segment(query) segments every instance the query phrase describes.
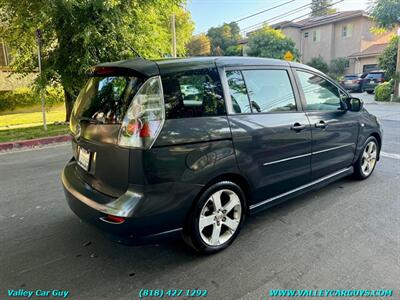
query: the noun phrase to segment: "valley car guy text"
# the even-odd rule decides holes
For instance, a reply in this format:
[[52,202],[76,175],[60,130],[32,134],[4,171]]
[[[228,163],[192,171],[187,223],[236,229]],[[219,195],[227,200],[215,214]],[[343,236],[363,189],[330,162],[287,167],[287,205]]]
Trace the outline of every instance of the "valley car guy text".
[[8,297],[22,297],[31,298],[32,296],[41,297],[52,297],[63,298],[67,298],[69,294],[69,291],[65,290],[43,290],[39,289],[33,290],[17,289],[19,290],[9,289],[7,292]]

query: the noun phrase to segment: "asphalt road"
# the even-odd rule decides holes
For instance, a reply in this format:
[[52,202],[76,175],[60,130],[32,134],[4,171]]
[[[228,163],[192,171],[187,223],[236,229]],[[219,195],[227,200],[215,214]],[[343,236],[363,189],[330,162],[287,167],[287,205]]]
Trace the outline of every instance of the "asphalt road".
[[385,130],[383,156],[374,173],[368,180],[361,182],[346,178],[317,191],[298,197],[248,219],[239,237],[231,247],[213,256],[201,256],[196,254],[179,241],[139,247],[129,247],[110,242],[94,229],[80,221],[68,208],[64,198],[59,177],[61,169],[71,155],[70,145],[59,145],[42,149],[0,154],[0,299],[7,299],[7,289],[45,290],[61,289],[70,291],[68,299],[136,299],[140,289],[189,289],[196,288],[208,290],[208,299],[264,299],[270,289],[395,289],[393,299],[399,299],[400,257],[400,160],[399,143],[400,105],[385,105],[367,104],[368,109],[379,114]]

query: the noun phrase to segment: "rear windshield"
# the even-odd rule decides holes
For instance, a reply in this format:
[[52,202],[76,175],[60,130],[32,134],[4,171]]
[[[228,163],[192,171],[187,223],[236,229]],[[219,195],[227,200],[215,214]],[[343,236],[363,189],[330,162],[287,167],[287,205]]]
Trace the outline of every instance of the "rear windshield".
[[355,76],[344,76],[345,81],[346,80],[351,80],[356,79],[359,77]]
[[96,76],[89,79],[84,87],[81,91],[78,97],[71,116],[78,121],[85,121],[106,124],[117,124],[121,123],[132,99],[143,82],[143,80],[136,77],[128,76],[110,76],[104,77]]
[[383,77],[383,74],[381,73],[369,73],[366,77],[366,78],[371,79],[379,79]]

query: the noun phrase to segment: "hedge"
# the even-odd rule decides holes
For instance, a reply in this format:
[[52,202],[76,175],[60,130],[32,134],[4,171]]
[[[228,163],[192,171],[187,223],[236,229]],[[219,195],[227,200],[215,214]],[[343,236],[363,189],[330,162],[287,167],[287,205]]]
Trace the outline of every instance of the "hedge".
[[393,90],[393,86],[391,82],[385,82],[375,87],[375,101],[390,101],[391,95]]
[[[16,89],[12,91],[0,91],[0,112],[5,111],[11,111],[17,108],[29,107],[41,104],[41,99],[40,94],[36,91],[30,88],[26,87],[22,87]],[[50,86],[45,91],[45,95],[46,107],[49,108],[58,103],[64,102],[64,96],[62,88],[58,86]]]

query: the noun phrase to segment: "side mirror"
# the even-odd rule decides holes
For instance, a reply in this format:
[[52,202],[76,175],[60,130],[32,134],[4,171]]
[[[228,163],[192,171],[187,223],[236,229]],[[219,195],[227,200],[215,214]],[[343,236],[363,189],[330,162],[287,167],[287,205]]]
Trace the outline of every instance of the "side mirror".
[[347,101],[348,108],[350,111],[357,112],[361,111],[363,107],[363,101],[361,99],[357,98],[350,97]]

